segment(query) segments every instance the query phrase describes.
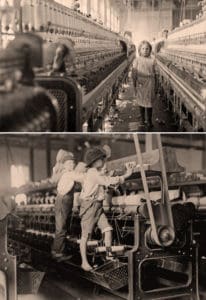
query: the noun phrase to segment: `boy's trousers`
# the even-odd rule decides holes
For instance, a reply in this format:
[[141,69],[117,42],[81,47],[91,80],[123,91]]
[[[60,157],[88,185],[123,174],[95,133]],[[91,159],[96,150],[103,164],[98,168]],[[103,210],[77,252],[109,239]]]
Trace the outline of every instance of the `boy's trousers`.
[[58,195],[57,196],[55,203],[55,226],[56,226],[54,242],[53,244],[52,251],[56,252],[57,253],[63,253],[65,249],[65,241],[67,233],[68,217],[70,217],[72,213],[73,201],[74,190],[73,190],[68,193],[68,194],[64,196]]

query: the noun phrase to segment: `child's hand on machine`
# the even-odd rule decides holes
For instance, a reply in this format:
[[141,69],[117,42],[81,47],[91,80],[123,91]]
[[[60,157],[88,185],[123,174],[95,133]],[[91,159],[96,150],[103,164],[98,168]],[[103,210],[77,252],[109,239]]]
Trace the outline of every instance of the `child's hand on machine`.
[[126,164],[126,172],[124,176],[125,179],[131,176],[133,172],[134,168],[135,167],[131,164]]

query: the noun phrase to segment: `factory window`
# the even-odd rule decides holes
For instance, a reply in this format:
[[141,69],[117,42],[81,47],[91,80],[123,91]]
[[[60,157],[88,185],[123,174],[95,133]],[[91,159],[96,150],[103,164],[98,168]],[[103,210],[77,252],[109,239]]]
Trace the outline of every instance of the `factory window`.
[[29,181],[29,167],[25,165],[11,165],[11,187],[19,187],[25,184]]
[[6,281],[6,277],[4,272],[0,271],[0,284],[1,282],[0,287],[0,294],[1,298],[0,299],[6,299],[7,290]]

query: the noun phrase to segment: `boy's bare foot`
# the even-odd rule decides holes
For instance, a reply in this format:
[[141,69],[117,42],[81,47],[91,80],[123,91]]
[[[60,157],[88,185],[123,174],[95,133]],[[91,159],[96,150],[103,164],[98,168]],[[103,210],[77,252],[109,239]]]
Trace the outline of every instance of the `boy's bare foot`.
[[106,256],[106,260],[109,261],[116,261],[115,257],[111,254],[107,255]]
[[88,272],[93,270],[92,266],[91,266],[88,264],[82,264],[81,267],[84,271],[88,271]]

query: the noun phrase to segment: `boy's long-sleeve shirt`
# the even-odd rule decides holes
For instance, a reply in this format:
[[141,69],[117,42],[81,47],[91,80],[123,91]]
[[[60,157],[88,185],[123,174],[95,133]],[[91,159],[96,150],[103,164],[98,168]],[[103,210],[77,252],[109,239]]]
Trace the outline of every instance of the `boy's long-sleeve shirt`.
[[73,187],[76,181],[77,182],[83,184],[84,180],[85,174],[76,172],[75,171],[71,171],[69,172],[65,172],[61,177],[59,181],[57,186],[57,190],[59,194],[64,196],[65,195],[70,192]]
[[107,187],[120,184],[124,182],[124,177],[122,176],[111,177],[107,176],[101,174],[101,172],[94,168],[90,168],[85,175],[84,179],[83,180],[82,191],[80,197],[83,201],[84,200],[91,198],[100,201],[104,200],[105,196],[104,191],[104,187]]

